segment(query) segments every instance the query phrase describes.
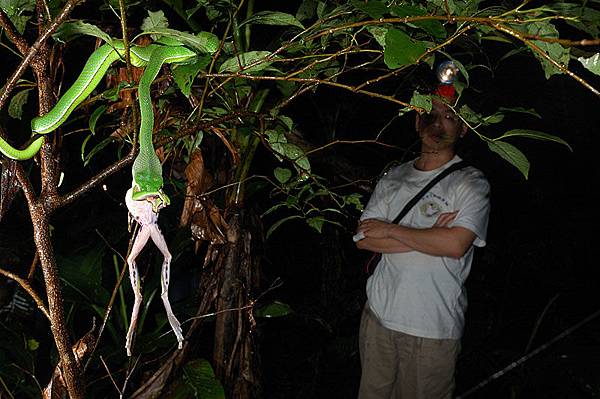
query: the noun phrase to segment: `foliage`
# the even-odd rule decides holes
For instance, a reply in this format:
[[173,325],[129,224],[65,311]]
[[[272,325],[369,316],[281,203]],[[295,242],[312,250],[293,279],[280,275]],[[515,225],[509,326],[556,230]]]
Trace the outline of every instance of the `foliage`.
[[[561,144],[569,148],[558,132],[546,133],[522,127],[507,128],[515,115],[537,118],[540,114],[517,102],[493,109],[476,110],[460,101],[481,90],[473,76],[481,70],[492,72],[496,65],[516,56],[528,56],[538,62],[546,80],[564,74],[582,84],[582,89],[598,95],[598,90],[585,80],[599,74],[598,54],[580,40],[560,39],[565,26],[575,30],[592,44],[598,44],[600,17],[596,2],[584,3],[553,1],[538,7],[526,1],[514,7],[507,4],[488,6],[486,2],[464,0],[404,1],[333,1],[306,0],[282,4],[280,10],[254,10],[255,1],[237,5],[227,1],[198,0],[194,2],[166,1],[158,3],[128,2],[126,12],[137,25],[130,25],[133,40],[175,41],[202,53],[195,62],[173,68],[164,79],[156,84],[155,104],[157,115],[155,135],[164,165],[169,166],[167,192],[182,193],[187,189],[182,171],[196,149],[203,149],[218,186],[202,193],[224,209],[236,201],[252,204],[255,197],[266,200],[255,205],[268,225],[267,239],[286,221],[302,221],[320,234],[325,224],[346,227],[349,217],[362,209],[361,197],[354,185],[334,186],[326,168],[318,169],[316,160],[337,142],[309,136],[290,107],[299,98],[319,95],[326,87],[346,97],[357,96],[382,104],[393,104],[401,115],[430,110],[432,98],[425,84],[441,61],[453,59],[462,73],[458,87],[461,98],[451,107],[493,154],[500,156],[527,177],[530,169],[528,157],[516,146],[522,138]],[[69,167],[85,175],[105,164],[117,162],[130,146],[132,133],[121,121],[132,119],[134,103],[130,85],[115,66],[105,88],[85,102],[63,127],[66,150],[74,144],[79,157],[71,156]],[[84,314],[103,318],[111,286],[121,271],[116,260],[108,256],[107,246],[87,244],[78,252],[72,249],[58,258],[71,322]],[[109,43],[121,34],[117,2],[89,1],[80,6],[90,19],[65,22],[53,35],[54,49],[89,54],[92,50],[82,36],[90,36]],[[19,32],[29,37],[36,28],[31,20],[36,6],[34,0],[0,0],[0,6]],[[138,346],[149,353],[169,347],[170,339],[161,337],[166,322],[158,316],[152,321],[145,316],[146,330],[141,320]],[[209,397],[199,393],[212,377],[205,361],[187,364],[177,383],[185,394],[194,391],[197,397]],[[125,294],[121,293],[121,309],[110,316],[107,327],[112,340],[99,350],[104,356],[119,350],[127,323]],[[8,105],[9,116],[18,120],[24,115],[35,114],[35,102],[27,101],[32,87],[22,82]],[[23,366],[38,350],[35,344],[3,347],[0,356],[21,357],[13,362],[34,375],[34,369]],[[277,303],[256,313],[261,315],[290,313],[286,304]],[[10,342],[33,342],[25,326],[19,326]],[[154,298],[159,282],[150,278],[145,282],[146,298]],[[25,374],[8,382],[13,393],[22,393]],[[373,130],[351,144],[359,147],[363,139],[384,145]],[[106,367],[118,369],[126,362],[122,354],[111,357]],[[65,62],[64,88],[76,73]],[[56,18],[61,2],[49,2],[48,13]],[[91,374],[107,375],[96,359]],[[2,44],[16,54],[13,43],[4,34]],[[487,45],[502,53],[497,59],[486,53]],[[581,65],[588,75],[581,77],[572,72]],[[189,255],[191,245],[181,244],[181,252]],[[108,179],[110,187],[120,186],[117,180]],[[183,309],[191,298],[184,298],[179,305]],[[97,388],[98,395],[104,394],[107,387]],[[144,313],[150,315],[151,299]],[[120,233],[114,242],[124,241]]]

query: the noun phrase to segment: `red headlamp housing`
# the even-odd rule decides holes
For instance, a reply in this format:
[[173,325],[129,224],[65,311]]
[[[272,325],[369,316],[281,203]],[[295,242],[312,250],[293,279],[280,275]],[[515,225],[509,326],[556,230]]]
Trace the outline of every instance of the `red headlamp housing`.
[[437,95],[450,101],[454,101],[456,92],[453,84],[441,84],[437,86],[438,87],[434,90],[433,94]]

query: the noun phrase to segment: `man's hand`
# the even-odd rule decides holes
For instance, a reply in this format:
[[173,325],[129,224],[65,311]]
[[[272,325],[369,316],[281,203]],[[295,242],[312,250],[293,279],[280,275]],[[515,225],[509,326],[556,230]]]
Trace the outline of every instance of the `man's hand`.
[[430,228],[412,228],[375,219],[366,219],[359,224],[357,232],[364,234],[365,238],[357,241],[357,248],[383,253],[399,253],[413,250],[434,256],[444,256],[456,258],[462,257],[471,245],[476,236],[473,232],[463,227],[451,227],[450,225],[456,218],[458,211],[440,214],[434,225]]
[[391,231],[394,227],[394,225],[388,222],[383,221],[376,219],[366,219],[361,222],[356,230],[363,233],[366,238],[374,238],[378,239],[387,238],[390,236]]
[[433,227],[448,227],[449,224],[454,220],[458,213],[458,211],[456,211],[452,212],[444,213],[440,214]]
[[[390,238],[395,225],[394,224],[376,219],[364,219],[359,225],[356,232],[362,232],[366,238]],[[454,211],[440,214],[434,225],[431,227],[449,227],[449,225],[456,217],[459,211]]]

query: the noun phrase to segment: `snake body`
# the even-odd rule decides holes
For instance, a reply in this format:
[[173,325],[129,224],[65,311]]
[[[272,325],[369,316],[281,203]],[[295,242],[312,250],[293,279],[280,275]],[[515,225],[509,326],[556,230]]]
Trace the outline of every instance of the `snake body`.
[[149,196],[154,196],[158,195],[161,201],[168,205],[170,200],[162,191],[163,182],[162,175],[162,166],[153,146],[152,141],[152,133],[154,122],[154,116],[150,91],[150,85],[156,77],[164,63],[177,63],[188,62],[196,57],[196,53],[182,46],[162,46],[151,52],[149,60],[139,83],[138,90],[141,118],[139,141],[140,151],[134,162],[132,170],[134,183],[133,200],[139,200]]
[[[133,66],[145,68],[138,87],[141,116],[141,123],[139,133],[140,150],[132,168],[134,193],[134,199],[139,200],[152,196],[159,198],[156,207],[161,203],[165,206],[169,204],[169,199],[162,191],[162,168],[152,143],[152,135],[154,120],[150,89],[151,84],[165,63],[181,63],[194,61],[197,53],[181,45],[171,45],[151,44],[147,46],[130,46],[130,59]],[[119,40],[113,40],[112,44],[104,44],[94,51],[87,61],[80,75],[49,112],[32,120],[31,124],[32,136],[28,145],[21,149],[17,149],[0,137],[0,152],[9,158],[17,160],[31,159],[40,149],[44,140],[44,135],[57,129],[69,116],[72,112],[97,86],[111,65],[118,60],[123,60],[125,55],[124,44]],[[210,53],[216,50],[218,43],[208,39],[205,52]]]
[[[135,259],[150,238],[164,255],[161,275],[161,295],[167,314],[167,318],[176,336],[180,350],[184,339],[180,323],[173,313],[168,297],[168,291],[171,256],[164,238],[157,224],[158,212],[171,202],[163,190],[162,165],[155,151],[152,138],[154,123],[154,116],[150,87],[164,63],[182,63],[191,62],[196,59],[197,53],[175,42],[175,45],[152,44],[144,47],[132,46],[130,50],[130,61],[135,66],[145,68],[138,86],[139,102],[141,114],[139,136],[139,151],[134,161],[132,169],[133,183],[125,198],[129,214],[141,225],[127,259],[130,272],[130,279],[135,297],[131,320],[127,334],[126,345],[127,355],[131,356],[131,349],[142,299],[141,287]],[[50,111],[44,115],[33,119],[31,123],[32,141],[23,149],[15,149],[0,137],[0,152],[9,158],[23,160],[33,157],[40,149],[44,140],[44,135],[57,129],[69,116],[72,112],[96,87],[111,65],[125,57],[124,42],[115,40],[110,44],[101,45],[88,59],[82,71],[74,83],[64,94]],[[216,52],[219,42],[215,35],[202,31],[206,44],[206,53]]]

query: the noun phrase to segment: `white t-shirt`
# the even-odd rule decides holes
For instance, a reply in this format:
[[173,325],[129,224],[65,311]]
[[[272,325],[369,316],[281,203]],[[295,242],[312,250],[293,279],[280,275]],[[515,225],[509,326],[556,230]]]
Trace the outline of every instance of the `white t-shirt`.
[[[384,254],[373,274],[367,281],[368,304],[384,327],[419,337],[439,339],[459,339],[462,335],[467,299],[464,283],[469,273],[473,256],[473,245],[462,258],[432,256],[415,251],[403,253]],[[474,246],[485,247],[490,204],[489,199],[490,186],[483,174],[473,167],[468,166],[445,177],[420,199],[399,224],[415,228],[431,228],[441,213],[459,211],[451,226],[465,227],[475,233]],[[420,171],[414,167],[414,161],[407,162],[390,170],[378,183],[360,220],[374,218],[391,222],[408,202],[435,176],[451,164],[461,161],[456,155],[452,160],[436,170]]]

